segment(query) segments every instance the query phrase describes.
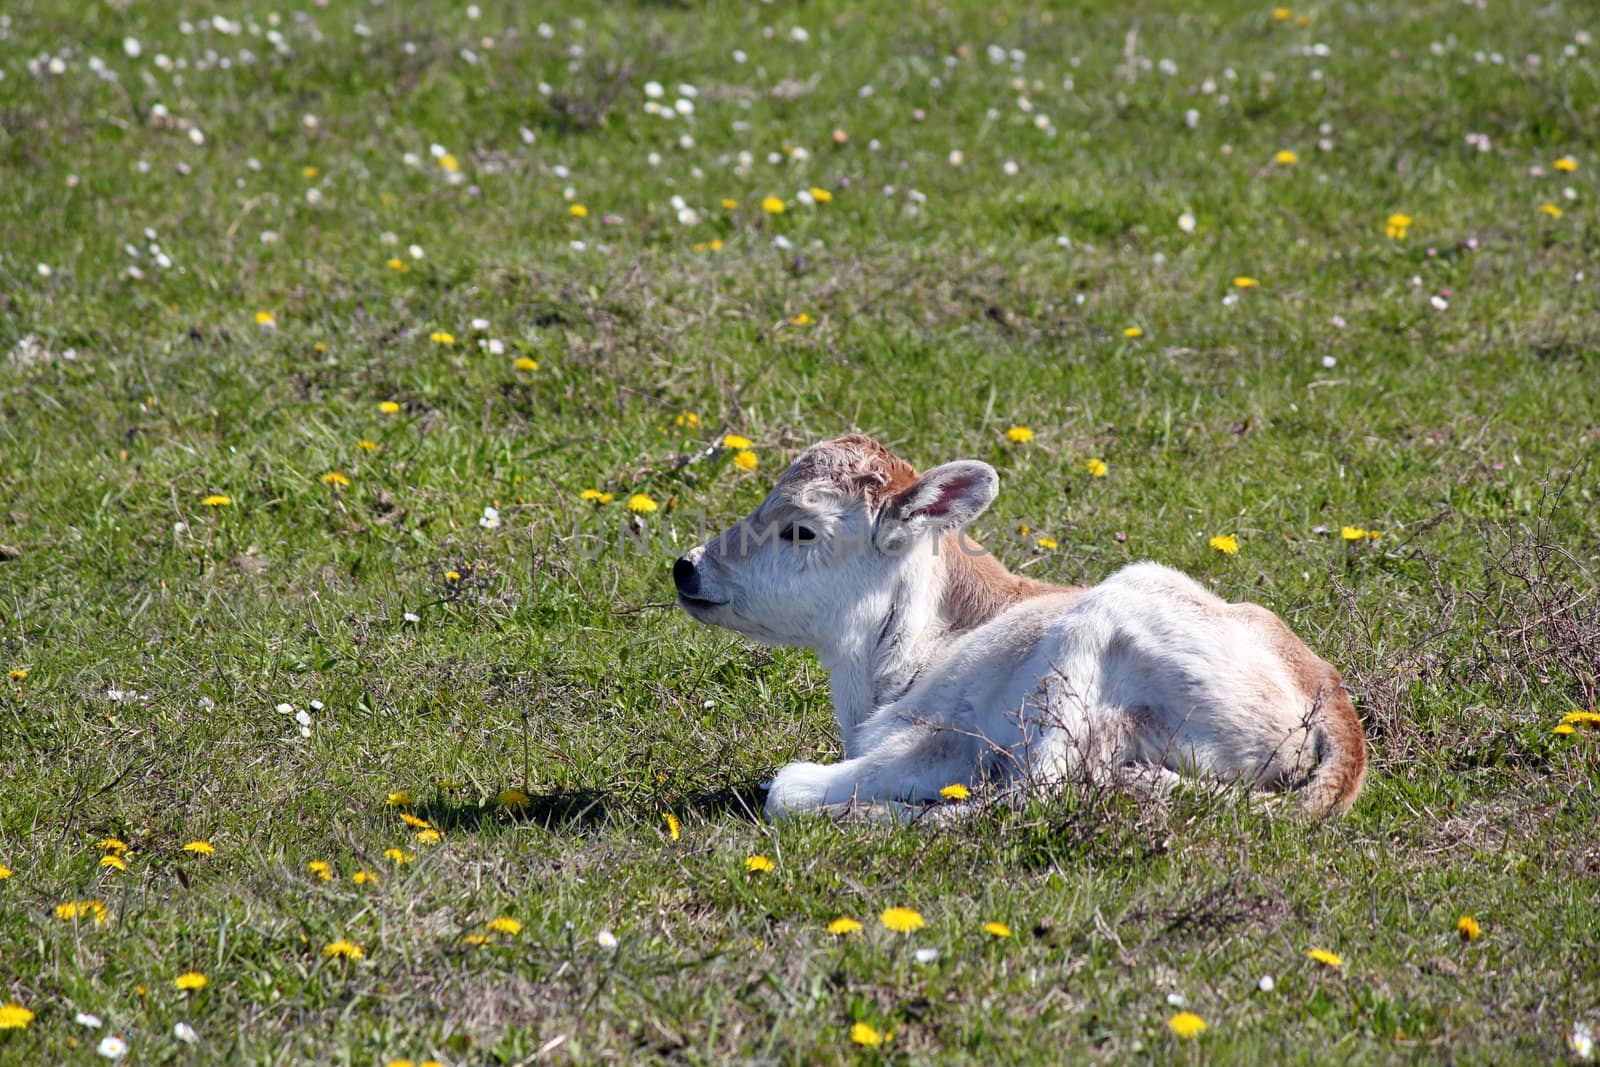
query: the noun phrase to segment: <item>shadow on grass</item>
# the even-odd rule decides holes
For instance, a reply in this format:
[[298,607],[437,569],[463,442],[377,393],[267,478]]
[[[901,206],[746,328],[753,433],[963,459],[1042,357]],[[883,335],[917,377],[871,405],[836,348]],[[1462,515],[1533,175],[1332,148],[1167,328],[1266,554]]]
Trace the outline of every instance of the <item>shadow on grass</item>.
[[506,803],[453,803],[448,797],[438,797],[415,809],[414,813],[442,831],[474,831],[487,822],[505,822],[534,826],[553,833],[584,835],[594,833],[616,822],[657,821],[669,812],[679,816],[691,814],[708,820],[730,818],[759,822],[765,794],[764,784],[750,780],[682,794],[665,795],[631,791],[596,789],[567,789],[527,795],[525,801]]

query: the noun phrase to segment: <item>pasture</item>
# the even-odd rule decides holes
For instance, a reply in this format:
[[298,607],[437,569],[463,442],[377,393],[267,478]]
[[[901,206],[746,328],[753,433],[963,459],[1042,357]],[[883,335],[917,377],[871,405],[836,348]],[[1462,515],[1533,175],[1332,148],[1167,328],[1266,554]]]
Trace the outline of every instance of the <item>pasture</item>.
[[[1600,731],[1592,714],[1600,681],[1600,215],[1600,19],[1588,4],[1039,4],[311,3],[21,0],[0,17],[0,1063],[513,1064],[544,1062],[1557,1062],[1587,1058],[1600,1023]],[[797,449],[859,428],[923,466],[976,457],[1000,470],[1001,496],[972,532],[1022,575],[1085,584],[1143,558],[1178,566],[1226,598],[1264,603],[1345,674],[1373,746],[1367,788],[1348,817],[1321,825],[1269,813],[1237,796],[1138,797],[1083,789],[934,826],[759,821],[762,782],[790,759],[838,759],[825,675],[807,652],[756,648],[672,607],[671,560],[752,508]]]

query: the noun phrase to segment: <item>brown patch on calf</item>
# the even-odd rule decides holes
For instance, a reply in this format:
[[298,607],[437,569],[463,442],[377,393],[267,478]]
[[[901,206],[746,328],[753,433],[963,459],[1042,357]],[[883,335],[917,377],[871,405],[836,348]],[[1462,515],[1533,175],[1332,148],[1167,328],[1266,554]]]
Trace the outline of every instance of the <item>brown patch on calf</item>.
[[981,626],[1016,604],[1038,596],[1066,593],[1082,596],[1084,588],[1058,586],[1013,574],[995,558],[964,533],[949,533],[942,540],[939,548],[944,564],[944,587],[939,610],[940,617],[952,633],[961,633]]
[[780,486],[819,484],[832,485],[841,496],[862,498],[874,514],[886,502],[916,483],[918,475],[914,468],[875,439],[861,434],[851,434],[809,448],[796,459],[780,480]]
[[1276,614],[1256,604],[1230,605],[1231,614],[1251,627],[1284,666],[1301,695],[1305,698],[1312,717],[1307,725],[1323,732],[1328,746],[1310,781],[1297,795],[1309,815],[1339,814],[1351,805],[1364,784],[1368,752],[1362,725],[1337,669],[1310,650]]

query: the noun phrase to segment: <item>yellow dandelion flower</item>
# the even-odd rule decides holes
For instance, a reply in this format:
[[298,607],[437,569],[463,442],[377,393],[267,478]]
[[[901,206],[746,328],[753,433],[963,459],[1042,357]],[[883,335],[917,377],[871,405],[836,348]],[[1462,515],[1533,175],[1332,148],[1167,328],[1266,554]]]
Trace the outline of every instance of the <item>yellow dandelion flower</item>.
[[850,1038],[853,1043],[868,1047],[877,1047],[882,1045],[885,1039],[885,1034],[866,1022],[855,1022],[850,1029]]
[[1144,331],[1141,327],[1135,326],[1129,326],[1123,330],[1123,335],[1129,339],[1143,337]]
[[1551,217],[1559,219],[1564,216],[1564,212],[1554,204],[1548,203],[1541,204],[1538,210]]
[[1299,163],[1299,157],[1297,153],[1288,149],[1283,149],[1276,152],[1273,158],[1274,163],[1284,166],[1291,166]]
[[673,813],[665,813],[663,817],[669,836],[672,841],[678,841],[680,838],[680,824],[678,819]]
[[1557,159],[1551,164],[1555,170],[1563,172],[1573,172],[1579,169],[1578,163],[1573,156],[1567,155]]
[[1475,940],[1481,936],[1481,926],[1472,915],[1462,915],[1459,919],[1456,926],[1457,931],[1468,941]]
[[1037,546],[1048,551],[1053,551],[1059,548],[1058,542],[1053,538],[1046,536],[1040,536],[1036,538]]
[[788,321],[791,325],[800,326],[807,326],[813,322],[812,318],[808,313],[802,312],[789,318]]
[[400,815],[401,820],[407,825],[416,829],[426,829],[431,827],[431,824],[427,821],[409,813],[402,812]]
[[1562,722],[1569,725],[1600,726],[1600,713],[1584,710],[1573,710],[1563,716]]
[[231,497],[223,494],[214,494],[203,498],[201,502],[202,506],[210,508],[225,507],[232,505]]
[[394,1059],[386,1062],[382,1067],[417,1067],[414,1063],[408,1059]]
[[639,514],[648,514],[658,510],[659,506],[655,500],[645,493],[633,493],[627,500],[626,505],[629,510]]
[[762,855],[753,855],[746,858],[745,863],[747,870],[751,872],[772,872],[775,868],[774,862]]
[[0,1004],[0,1030],[24,1029],[35,1019],[35,1013],[20,1004],[12,1003]]
[[1206,1031],[1207,1025],[1201,1017],[1191,1012],[1180,1012],[1169,1019],[1167,1025],[1181,1039],[1192,1040]]
[[361,439],[356,442],[357,447],[362,450],[371,452],[380,450],[381,446],[376,442],[369,439]]
[[1102,459],[1092,458],[1086,464],[1085,468],[1090,475],[1095,478],[1103,478],[1107,476],[1108,470],[1108,465]]
[[970,790],[966,785],[959,783],[954,783],[941,788],[939,792],[941,797],[951,800],[967,800],[970,796]]
[[402,790],[398,790],[389,793],[386,798],[385,803],[390,806],[402,807],[411,805],[415,803],[415,797],[410,791]]
[[701,418],[696,412],[690,411],[686,411],[676,416],[674,420],[675,425],[680,428],[699,428],[702,424]]
[[1208,544],[1211,548],[1226,555],[1236,555],[1240,549],[1236,534],[1230,534],[1215,536],[1209,539]]
[[446,153],[438,158],[438,163],[440,167],[452,173],[460,171],[460,164],[456,157],[452,154]]
[[1016,444],[1031,442],[1035,436],[1034,432],[1031,428],[1020,425],[1014,425],[1007,430],[1005,435],[1008,441]]
[[375,883],[378,877],[372,872],[365,870],[357,870],[352,876],[352,882],[357,885],[363,885]]
[[113,837],[99,841],[98,846],[101,851],[116,855],[120,855],[128,851],[130,847],[126,842],[118,838]]
[[391,861],[397,865],[402,865],[414,861],[416,857],[415,854],[407,852],[402,849],[396,847],[392,847],[383,851],[383,857]]
[[182,851],[200,855],[211,855],[215,853],[215,848],[208,841],[202,840],[194,840],[182,846]]
[[1405,238],[1408,230],[1414,221],[1411,216],[1400,213],[1394,213],[1387,218],[1385,224],[1385,233],[1389,238],[1397,240]]
[[860,931],[864,928],[861,923],[849,917],[841,916],[830,922],[827,927],[827,932],[832,935],[843,937]]
[[763,199],[762,204],[763,211],[769,214],[782,214],[786,209],[786,205],[783,199],[774,196],[770,196]]
[[575,203],[569,206],[569,213],[574,217],[582,219],[587,217],[589,213],[588,207],[580,203]]
[[430,333],[429,340],[434,343],[447,346],[455,344],[456,338],[449,332],[440,330]]
[[814,186],[809,189],[810,194],[815,202],[821,204],[830,203],[833,199],[833,194],[829,190]]
[[329,863],[325,861],[312,861],[307,864],[308,871],[323,881],[331,881],[333,877],[331,867]]
[[1572,735],[1576,732],[1575,728],[1572,724],[1563,722],[1555,726],[1552,731],[1555,735]]
[[101,868],[113,869],[123,873],[127,870],[127,863],[121,856],[112,854],[103,856],[100,861]]
[[511,916],[500,916],[487,923],[487,929],[509,936],[514,936],[520,933],[523,928],[523,924]]
[[991,921],[983,924],[982,928],[984,932],[998,939],[1010,938],[1013,936],[1011,928],[1007,924],[996,921]]
[[76,919],[92,919],[97,924],[103,923],[107,920],[109,913],[107,906],[101,900],[87,900],[83,901],[68,901],[57,905],[54,912],[56,917],[64,922]]
[[390,257],[386,262],[386,266],[390,269],[396,272],[405,272],[410,269],[409,265],[402,259],[398,257]]
[[475,947],[490,943],[491,939],[488,934],[478,933],[464,935],[461,939],[461,944]]
[[173,982],[174,986],[181,991],[197,991],[204,988],[210,980],[203,973],[196,971],[190,971],[176,977]]
[[738,205],[738,201],[731,198],[723,198],[720,202],[723,209],[731,211],[737,209]]
[[611,503],[614,498],[614,494],[590,488],[583,490],[580,494],[580,499],[591,501],[601,504]]
[[499,793],[495,799],[499,807],[514,809],[522,807],[530,803],[530,796],[523,791],[515,788],[507,788]]
[[1258,287],[1258,282],[1253,278],[1246,276],[1237,276],[1233,278],[1232,284],[1238,288],[1253,288]]
[[24,681],[29,675],[29,671],[22,668],[13,668],[8,671],[8,678],[14,681]]
[[462,576],[459,571],[451,570],[447,570],[444,574],[444,579],[449,582],[459,582]]
[[275,325],[275,317],[273,313],[269,311],[263,310],[255,313],[255,320],[258,325],[264,327],[271,327]]
[[415,836],[415,840],[422,844],[435,844],[440,843],[442,839],[442,835],[440,831],[433,828],[429,828],[418,832]]
[[737,434],[727,434],[722,439],[721,443],[724,448],[732,450],[750,449],[754,443],[748,438]]
[[4,880],[12,877],[14,871],[0,863],[0,880]]
[[322,955],[327,958],[341,958],[353,960],[359,960],[365,958],[365,952],[361,946],[346,939],[340,939],[323,946]]
[[926,924],[922,915],[914,909],[902,907],[890,907],[880,914],[880,920],[885,927],[896,933],[909,933],[924,928]]
[[1307,952],[1309,958],[1331,968],[1339,968],[1343,966],[1342,957],[1330,951],[1315,947]]
[[1367,538],[1367,531],[1363,528],[1351,526],[1344,526],[1341,530],[1341,538],[1347,541],[1358,541]]
[[395,414],[401,412],[401,405],[395,401],[389,400],[379,402],[378,407],[379,411],[385,414]]
[[320,170],[316,167],[307,165],[302,168],[302,175],[306,180],[315,179],[318,175]]
[[1272,12],[1273,19],[1279,21],[1288,21],[1292,16],[1292,10],[1286,7],[1276,7]]
[[516,359],[513,364],[515,369],[523,371],[536,371],[540,369],[540,364],[535,360],[527,356],[523,356]]
[[741,470],[748,472],[755,471],[759,466],[759,458],[755,452],[750,450],[740,450],[734,454],[733,464]]
[[321,481],[325,484],[347,487],[351,485],[351,479],[346,475],[339,471],[331,471],[321,476]]

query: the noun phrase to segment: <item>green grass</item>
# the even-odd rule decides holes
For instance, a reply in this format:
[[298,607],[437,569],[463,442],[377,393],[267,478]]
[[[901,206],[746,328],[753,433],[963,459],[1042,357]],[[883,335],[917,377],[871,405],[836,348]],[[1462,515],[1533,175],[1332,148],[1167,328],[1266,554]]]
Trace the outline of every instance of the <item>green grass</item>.
[[[1600,754],[1594,734],[1553,735],[1563,712],[1593,705],[1599,672],[1600,271],[1595,269],[1600,67],[1586,5],[1317,5],[1276,21],[1268,5],[1091,4],[1073,12],[982,4],[540,5],[308,7],[304,16],[247,1],[218,29],[203,5],[23,2],[0,30],[0,673],[0,785],[0,999],[37,1013],[26,1030],[0,1031],[0,1063],[88,1063],[111,1030],[145,1063],[836,1062],[1556,1062],[1575,1020],[1600,1021]],[[825,676],[813,658],[698,627],[670,606],[670,559],[751,508],[796,449],[859,427],[923,465],[975,456],[1001,469],[1003,493],[977,530],[1011,567],[1050,581],[1091,582],[1147,557],[1185,569],[1225,596],[1268,604],[1347,675],[1375,747],[1366,793],[1344,821],[1314,826],[1227,798],[1066,795],[933,828],[758,820],[761,782],[786,760],[837,757]],[[692,118],[646,114],[648,82],[697,87]],[[444,839],[420,845],[385,798],[400,789]],[[756,441],[756,473],[705,447],[735,430]],[[875,918],[891,904],[919,908],[927,929],[893,936]],[[1209,1028],[1192,1046],[1169,1033],[1179,995]],[[661,503],[631,539],[622,500],[639,491]],[[105,923],[58,921],[57,904],[103,900]],[[502,914],[524,925],[479,947],[462,941]],[[319,701],[308,739],[275,706]],[[102,869],[100,840],[131,843],[125,873]],[[850,1041],[856,1021],[895,1033],[875,1052]],[[364,947],[358,963],[322,957],[339,937]],[[839,914],[867,925],[845,940],[824,929]],[[1415,218],[1403,241],[1384,235],[1391,213]],[[210,982],[192,995],[171,982],[193,968]],[[1345,544],[1344,525],[1381,530],[1378,541]],[[1237,557],[1206,546],[1236,532]]]

